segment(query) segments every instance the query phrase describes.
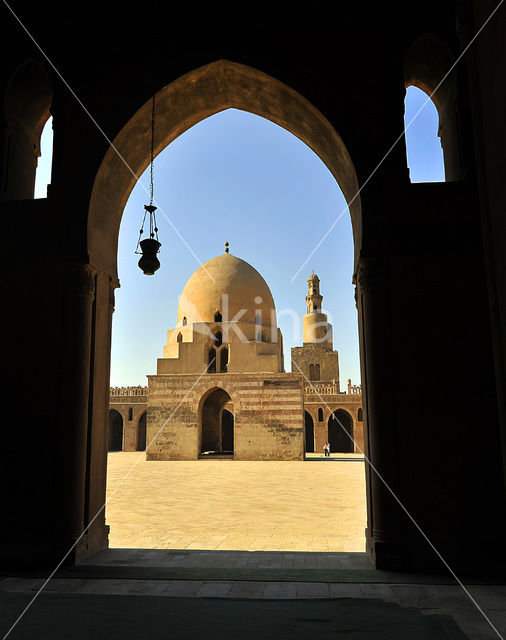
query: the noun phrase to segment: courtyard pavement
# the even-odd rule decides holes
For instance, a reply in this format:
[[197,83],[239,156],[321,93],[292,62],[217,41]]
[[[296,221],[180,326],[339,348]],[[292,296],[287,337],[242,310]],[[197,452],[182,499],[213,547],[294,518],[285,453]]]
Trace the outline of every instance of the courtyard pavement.
[[266,462],[217,460],[169,462],[146,461],[143,453],[109,453],[107,492],[106,521],[110,526],[110,547],[117,548],[189,549],[213,550],[348,551],[365,551],[366,514],[364,461],[356,454],[340,454],[327,458],[314,453],[309,461],[270,461]]

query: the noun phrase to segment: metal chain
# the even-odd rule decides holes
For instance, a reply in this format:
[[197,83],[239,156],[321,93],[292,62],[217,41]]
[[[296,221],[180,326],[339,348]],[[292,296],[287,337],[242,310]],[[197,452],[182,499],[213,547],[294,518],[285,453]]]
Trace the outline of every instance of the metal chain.
[[150,162],[150,197],[149,206],[145,205],[145,210],[135,253],[143,253],[139,251],[141,239],[144,231],[144,226],[147,213],[149,212],[149,238],[155,238],[158,242],[158,230],[156,222],[156,217],[154,212],[157,208],[153,206],[154,194],[154,144],[155,122],[155,95],[153,95],[152,100],[151,123],[151,139]]
[[150,171],[150,207],[153,203],[154,191],[154,141],[155,119],[155,95],[153,95],[152,100],[152,106],[151,129],[151,148]]

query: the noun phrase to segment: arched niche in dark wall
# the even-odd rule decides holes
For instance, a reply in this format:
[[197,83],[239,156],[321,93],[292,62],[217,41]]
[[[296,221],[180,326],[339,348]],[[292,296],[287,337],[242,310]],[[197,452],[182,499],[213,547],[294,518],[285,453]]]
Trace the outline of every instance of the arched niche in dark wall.
[[415,40],[406,53],[403,69],[405,87],[415,86],[425,92],[431,99],[436,106],[439,117],[438,133],[443,151],[445,175],[446,181],[456,181],[462,178],[463,168],[459,130],[459,117],[456,70],[451,70],[456,58],[445,43],[432,34],[423,34]]
[[40,143],[43,128],[50,116],[50,109],[52,101],[52,87],[50,77],[42,65],[34,59],[28,59],[13,72],[7,83],[4,96],[5,106],[5,129],[3,139],[3,155],[5,159],[1,180],[1,194],[3,199],[14,200],[33,198],[38,159],[41,154]]

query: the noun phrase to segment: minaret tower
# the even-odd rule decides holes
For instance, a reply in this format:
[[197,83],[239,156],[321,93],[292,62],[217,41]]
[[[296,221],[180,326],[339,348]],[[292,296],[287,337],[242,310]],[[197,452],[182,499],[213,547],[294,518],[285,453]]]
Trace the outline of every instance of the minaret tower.
[[320,295],[319,285],[320,281],[317,275],[314,272],[309,276],[308,281],[308,294],[306,297],[307,309],[307,313],[317,312],[321,311],[322,303],[323,296]]
[[303,344],[319,343],[325,350],[333,350],[332,326],[328,324],[327,315],[322,312],[322,303],[323,297],[320,293],[320,281],[317,275],[313,272],[308,279],[308,295],[306,296],[307,312],[303,317]]

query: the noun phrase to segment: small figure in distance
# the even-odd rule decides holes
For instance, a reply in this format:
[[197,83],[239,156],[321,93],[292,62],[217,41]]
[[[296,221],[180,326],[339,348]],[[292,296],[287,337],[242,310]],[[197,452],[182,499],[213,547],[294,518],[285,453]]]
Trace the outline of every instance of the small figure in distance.
[[330,457],[330,444],[327,440],[327,442],[324,446],[324,451],[325,457]]

